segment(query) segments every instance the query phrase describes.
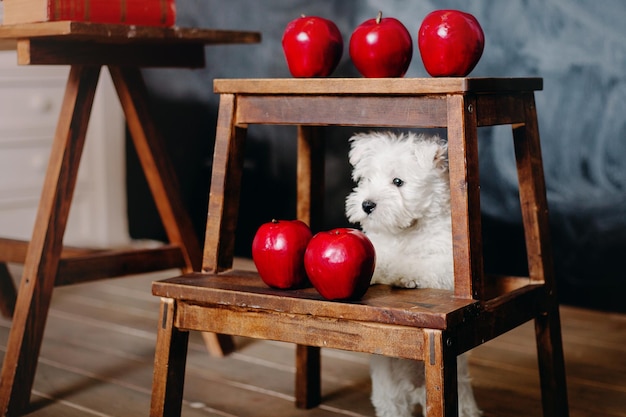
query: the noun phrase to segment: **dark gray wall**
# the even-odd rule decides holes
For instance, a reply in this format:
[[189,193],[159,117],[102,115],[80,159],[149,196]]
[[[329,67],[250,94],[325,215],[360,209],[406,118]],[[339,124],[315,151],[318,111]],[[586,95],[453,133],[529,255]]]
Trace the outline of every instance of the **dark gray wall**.
[[[145,72],[154,100],[155,110],[178,167],[182,190],[202,236],[217,99],[212,93],[213,78],[256,77],[290,77],[279,44],[286,23],[302,13],[332,18],[342,31],[346,45],[352,30],[362,21],[373,16],[380,10],[403,21],[415,39],[422,17],[436,8],[460,8],[477,16],[486,34],[485,54],[471,76],[543,76],[545,90],[536,94],[553,231],[557,272],[564,301],[610,309],[626,309],[619,291],[626,289],[626,93],[626,2],[619,0],[591,2],[585,0],[521,1],[365,1],[347,0],[325,1],[178,0],[179,25],[261,31],[264,42],[253,46],[219,46],[207,48],[207,69],[196,71],[150,70]],[[520,230],[515,168],[509,127],[481,131],[481,164],[485,242],[489,256],[486,266],[493,271],[514,272],[523,271],[524,256]],[[293,217],[293,186],[293,129],[255,126],[251,128],[244,184],[243,209],[238,250],[245,254],[250,237],[259,224],[273,217]],[[326,132],[331,138],[328,153],[328,227],[344,224],[343,201],[351,186],[346,158],[346,140],[353,130],[337,127]],[[137,236],[159,237],[148,209],[136,202],[145,192],[138,180],[132,178],[129,183],[131,228]],[[350,62],[346,48],[340,67],[333,76],[358,76]],[[407,77],[427,77],[416,49]],[[514,251],[500,251],[506,242],[514,246]],[[131,156],[129,174],[135,170]]]

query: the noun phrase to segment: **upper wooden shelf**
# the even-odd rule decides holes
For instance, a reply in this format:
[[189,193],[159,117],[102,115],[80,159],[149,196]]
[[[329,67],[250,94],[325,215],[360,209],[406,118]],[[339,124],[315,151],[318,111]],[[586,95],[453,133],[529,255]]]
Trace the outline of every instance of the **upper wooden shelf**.
[[52,22],[34,23],[14,25],[0,25],[0,40],[43,39],[49,39],[87,41],[102,43],[190,43],[213,44],[258,43],[262,39],[259,32],[220,30],[194,28],[172,27],[161,27],[95,23],[68,21]]
[[398,95],[441,94],[472,92],[477,93],[488,93],[514,91],[532,91],[543,89],[543,78],[479,78],[446,77],[442,78],[296,78],[274,79],[215,79],[214,84],[214,92],[219,93],[235,94],[290,95],[298,94],[305,95],[367,95],[371,94]]

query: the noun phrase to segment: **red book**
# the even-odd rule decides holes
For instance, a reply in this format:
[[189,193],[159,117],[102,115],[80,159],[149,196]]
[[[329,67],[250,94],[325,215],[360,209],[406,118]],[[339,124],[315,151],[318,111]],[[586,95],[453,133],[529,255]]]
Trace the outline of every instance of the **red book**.
[[[176,8],[175,10],[175,0],[144,1],[146,0],[125,0],[125,8],[122,9],[123,14],[123,21],[128,24],[145,25],[156,25],[152,22],[159,22],[158,26],[173,26],[175,23]],[[108,0],[99,0],[108,4]]]
[[65,20],[105,23],[137,25],[160,26],[169,27],[174,25],[176,15],[175,0],[3,0],[4,6],[4,25]]

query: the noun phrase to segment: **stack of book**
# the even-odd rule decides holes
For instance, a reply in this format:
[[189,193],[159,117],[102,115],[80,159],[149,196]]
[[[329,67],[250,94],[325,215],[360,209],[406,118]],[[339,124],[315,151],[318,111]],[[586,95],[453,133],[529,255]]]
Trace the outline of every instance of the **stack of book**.
[[66,20],[116,24],[141,25],[170,27],[174,25],[176,13],[175,0],[0,0],[0,9],[3,9],[1,23],[5,25]]

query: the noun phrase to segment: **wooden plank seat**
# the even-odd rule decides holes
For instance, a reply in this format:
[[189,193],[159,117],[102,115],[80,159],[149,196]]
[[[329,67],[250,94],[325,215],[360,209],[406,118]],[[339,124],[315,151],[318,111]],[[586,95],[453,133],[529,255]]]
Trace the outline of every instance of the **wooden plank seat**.
[[[467,337],[463,328],[475,326],[475,321],[488,321],[499,330],[490,334],[480,333],[469,339],[459,340],[461,353],[529,320],[541,312],[545,305],[545,296],[542,285],[529,283],[528,277],[506,277],[507,285],[492,289],[489,302],[483,303],[470,299],[456,298],[452,291],[433,289],[404,289],[381,285],[373,285],[361,300],[349,302],[326,301],[314,288],[286,290],[268,288],[255,271],[230,270],[217,274],[194,273],[153,283],[153,295],[177,300],[176,327],[183,329],[200,330],[309,345],[374,353],[423,360],[422,355],[413,343],[416,333],[414,327],[444,330],[454,329]],[[342,327],[341,338],[336,338],[330,333],[324,339],[309,334],[316,328],[323,332],[327,319],[341,319],[337,326]],[[401,350],[391,345],[380,346],[386,332],[388,337],[401,338],[405,343]],[[522,297],[534,308],[519,310],[515,299]],[[240,312],[255,316],[251,318],[238,316]],[[237,321],[236,327],[231,323]]]
[[[151,416],[180,416],[189,329],[296,343],[296,407],[312,407],[320,403],[320,349],[327,347],[421,360],[425,363],[426,389],[426,417],[456,417],[458,413],[456,357],[527,321],[534,320],[544,416],[563,417],[569,415],[559,316],[552,265],[547,206],[534,93],[542,88],[541,78],[307,79],[215,80],[214,87],[220,99],[202,271],[153,283],[153,294],[161,298],[161,314],[155,356]],[[255,272],[233,267],[233,252],[243,168],[243,152],[248,126],[254,124],[298,125],[296,217],[308,223],[314,231],[320,230],[324,204],[324,140],[318,127],[331,125],[415,128],[447,128],[449,161],[454,267],[454,290],[399,289],[381,285],[371,286],[362,300],[349,302],[323,300],[313,288],[289,291],[269,289]],[[481,228],[478,147],[478,127],[510,124],[512,128],[529,273],[527,277],[497,277],[484,274]]]
[[[27,412],[50,301],[54,286],[173,268],[188,272],[200,269],[202,250],[179,193],[179,187],[164,144],[150,114],[147,89],[141,73],[142,67],[202,68],[205,64],[205,47],[212,44],[255,43],[260,41],[259,33],[175,27],[166,28],[63,21],[0,26],[0,40],[13,42],[17,50],[18,65],[69,65],[70,69],[31,240],[27,243],[4,239],[0,241],[0,289],[3,293],[0,309],[13,319],[0,379],[0,415],[20,415]],[[92,105],[102,66],[109,71],[124,113],[130,134],[168,239],[167,245],[154,249],[137,248],[103,251],[70,251],[63,248],[63,238],[74,191]],[[6,266],[7,262],[24,262],[23,275],[16,295]],[[207,342],[214,353],[221,354],[232,347],[231,340],[217,335],[207,336]]]

